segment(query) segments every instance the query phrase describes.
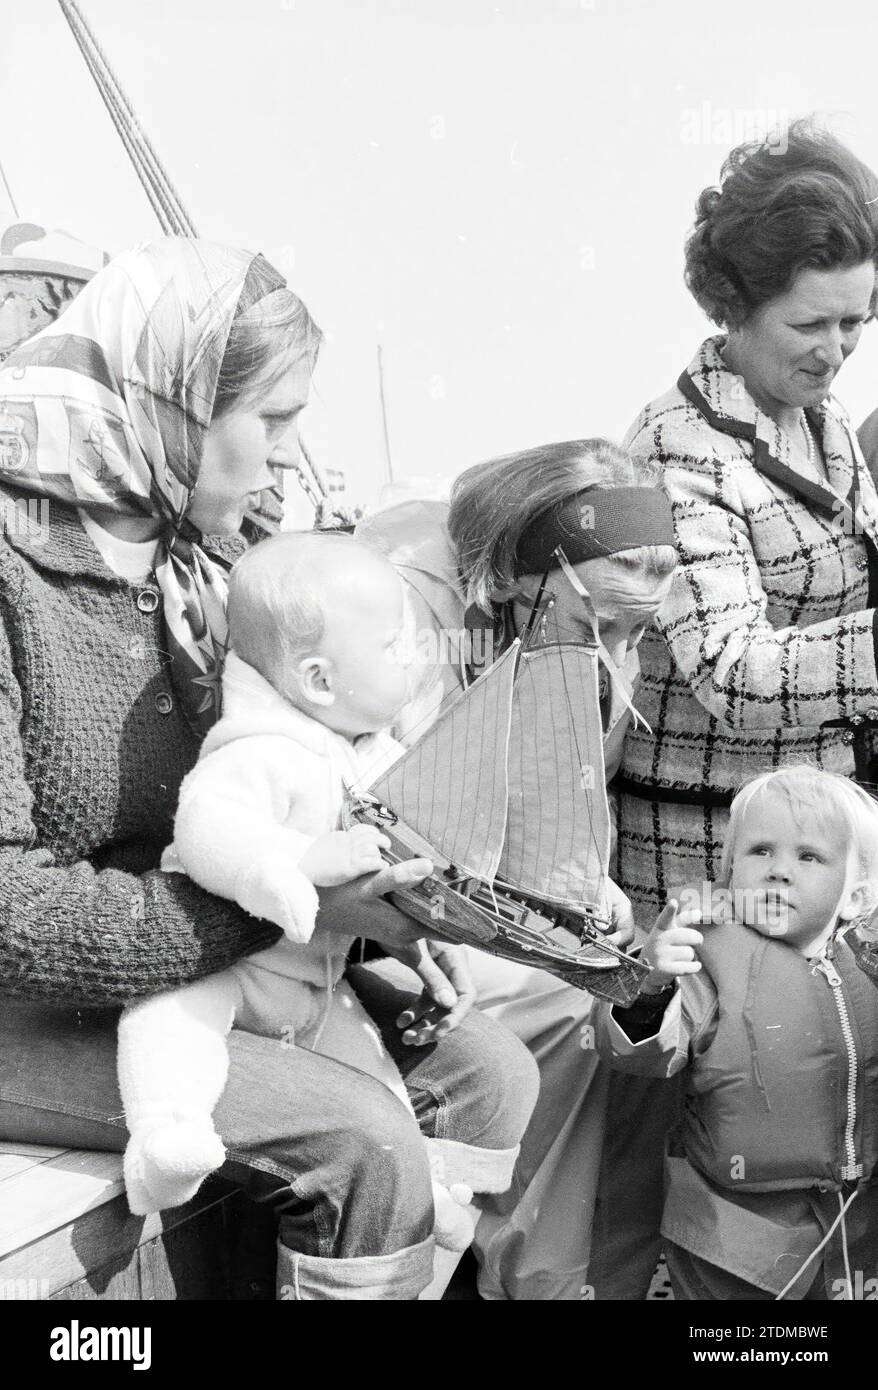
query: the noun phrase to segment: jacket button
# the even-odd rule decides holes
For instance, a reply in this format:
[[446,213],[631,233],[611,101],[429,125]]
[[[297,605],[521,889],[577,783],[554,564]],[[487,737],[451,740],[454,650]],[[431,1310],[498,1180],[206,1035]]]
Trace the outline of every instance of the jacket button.
[[863,556],[858,559],[856,563],[857,567],[861,571],[865,571],[868,567],[868,561],[867,557]]
[[136,599],[137,606],[140,611],[146,614],[151,614],[155,612],[159,606],[160,600],[158,592],[151,588],[146,588],[139,592]]
[[155,698],[155,707],[158,713],[162,715],[168,715],[173,710],[173,700],[170,694],[161,691]]

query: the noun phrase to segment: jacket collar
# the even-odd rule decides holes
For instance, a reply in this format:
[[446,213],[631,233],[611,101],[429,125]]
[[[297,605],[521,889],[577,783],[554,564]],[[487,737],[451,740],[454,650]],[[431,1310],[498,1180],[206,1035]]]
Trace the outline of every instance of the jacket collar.
[[282,734],[321,756],[327,756],[335,737],[330,730],[296,708],[281,696],[256,669],[233,652],[226,655],[222,679],[223,699],[223,727],[216,725],[207,735],[204,751],[240,736],[257,732]]
[[716,430],[754,444],[754,467],[763,475],[807,501],[812,508],[834,519],[851,534],[867,534],[874,541],[878,534],[878,506],[873,487],[865,481],[868,471],[845,412],[833,397],[805,412],[813,434],[822,442],[830,486],[803,477],[792,468],[789,439],[777,423],[761,411],[746,388],[743,377],[733,374],[720,356],[726,340],[722,335],[707,340],[678,380],[677,387]]
[[258,735],[281,736],[291,740],[310,752],[331,762],[350,783],[381,774],[398,757],[399,747],[383,732],[363,735],[352,741],[335,732],[292,705],[252,666],[230,650],[226,657],[222,680],[223,702],[221,720],[210,729],[203,744],[203,755],[238,739]]
[[678,381],[678,389],[715,429],[753,444],[753,467],[764,476],[806,502],[812,512],[820,514],[847,535],[861,537],[865,547],[868,569],[868,607],[878,605],[878,494],[857,439],[840,404],[831,397],[806,414],[813,433],[821,440],[831,487],[803,477],[790,466],[790,445],[784,431],[760,410],[746,388],[743,378],[732,373],[721,358],[725,337],[708,338]]

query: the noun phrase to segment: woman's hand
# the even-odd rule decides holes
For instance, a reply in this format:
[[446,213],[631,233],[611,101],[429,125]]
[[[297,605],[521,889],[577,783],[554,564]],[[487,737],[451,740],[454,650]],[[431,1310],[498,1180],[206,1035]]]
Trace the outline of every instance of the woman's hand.
[[376,873],[365,875],[344,885],[320,889],[319,926],[352,937],[365,937],[380,944],[392,955],[399,949],[410,949],[423,938],[425,928],[414,923],[387,900],[385,894],[414,886],[432,873],[433,865],[428,859],[413,859],[394,865],[387,865]]
[[436,1041],[458,1027],[475,1002],[476,992],[462,947],[431,940],[421,940],[408,947],[394,950],[390,953],[420,976],[425,987],[420,1000],[403,1012],[395,1022],[403,1029],[402,1040],[408,1045],[423,1046]]
[[414,886],[433,873],[433,865],[428,859],[412,859],[398,864],[386,866],[377,873],[364,876],[348,884],[320,890],[320,924],[347,936],[363,936],[382,945],[387,953],[415,972],[424,983],[422,997],[399,1016],[396,1024],[404,1030],[403,1041],[411,1045],[423,1046],[436,1041],[459,1026],[475,1001],[476,994],[462,948],[437,940],[424,940],[424,926],[414,923],[388,901],[384,894]]
[[613,931],[605,939],[623,951],[631,944],[635,935],[635,928],[631,904],[626,894],[612,881],[608,879],[607,890],[607,899]]

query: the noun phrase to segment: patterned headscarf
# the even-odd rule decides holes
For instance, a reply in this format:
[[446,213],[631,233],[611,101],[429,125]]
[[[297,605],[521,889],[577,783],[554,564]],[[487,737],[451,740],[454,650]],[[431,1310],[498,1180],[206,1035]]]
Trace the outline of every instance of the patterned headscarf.
[[184,709],[193,726],[203,731],[217,718],[220,674],[226,639],[224,571],[201,549],[199,533],[185,520],[199,472],[222,361],[234,319],[286,281],[262,256],[197,240],[170,237],[127,251],[96,275],[58,319],[16,350],[0,368],[0,483],[14,483],[17,492],[45,497],[87,512],[158,518],[163,522],[155,575],[162,592],[173,678]]

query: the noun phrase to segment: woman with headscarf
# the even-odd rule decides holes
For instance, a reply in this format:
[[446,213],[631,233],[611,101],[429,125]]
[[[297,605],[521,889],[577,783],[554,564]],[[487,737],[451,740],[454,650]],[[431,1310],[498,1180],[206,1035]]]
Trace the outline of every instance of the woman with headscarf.
[[[212,533],[233,538],[279,469],[296,466],[296,418],[306,403],[320,336],[305,307],[263,257],[185,239],[168,239],[123,255],[95,278],[60,319],[14,353],[0,372],[0,737],[0,965],[5,1002],[0,1015],[0,1138],[122,1151],[126,1138],[115,1076],[114,1030],[120,1004],[201,977],[277,939],[277,930],[157,866],[171,829],[179,784],[196,759],[198,738],[215,717],[225,638],[225,560],[202,539]],[[279,1217],[278,1288],[282,1297],[415,1299],[432,1278],[431,1177],[417,1125],[382,1085],[324,1057],[235,1030],[230,1040],[231,1070],[215,1119],[231,1158],[224,1171]],[[377,896],[410,879],[403,867],[324,896],[329,925],[376,938],[418,963],[429,992],[459,984],[456,1008],[419,1028],[428,1049],[401,1048],[394,1024],[407,997],[372,981],[361,996],[399,1058],[424,1130],[463,1144],[514,1151],[534,1099],[533,1065],[514,1039],[466,1013],[466,984],[452,953],[428,959],[412,947],[416,934]]]

